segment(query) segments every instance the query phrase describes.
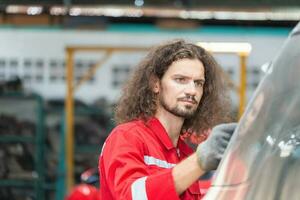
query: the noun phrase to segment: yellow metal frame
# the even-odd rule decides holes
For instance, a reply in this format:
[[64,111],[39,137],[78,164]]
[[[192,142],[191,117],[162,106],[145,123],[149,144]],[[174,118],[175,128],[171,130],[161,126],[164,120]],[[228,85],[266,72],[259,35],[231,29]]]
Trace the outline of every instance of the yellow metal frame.
[[235,54],[239,56],[240,60],[240,73],[239,77],[240,77],[238,90],[239,96],[239,105],[238,118],[240,118],[243,114],[246,103],[246,99],[247,79],[247,69],[246,65],[247,59],[252,49],[251,44],[247,43],[231,42],[199,42],[198,45],[213,53],[230,54]]
[[244,112],[244,111],[246,104],[246,98],[247,80],[247,69],[246,65],[248,54],[244,53],[239,53],[240,61],[240,77],[239,94],[239,107],[238,118],[240,118]]
[[[133,52],[146,51],[150,48],[142,47],[123,47],[99,46],[95,47],[87,46],[69,46],[65,49],[66,57],[66,74],[67,88],[65,102],[66,124],[66,174],[66,182],[67,192],[71,192],[70,191],[74,184],[74,93],[79,86],[83,83],[91,78],[99,67],[115,52]],[[211,44],[221,44],[219,43],[198,43],[200,45],[213,53],[235,53],[239,55],[240,59],[240,75],[239,98],[240,103],[239,106],[239,117],[241,116],[244,110],[246,99],[246,61],[250,51],[241,49],[238,51],[236,46],[232,49],[222,49],[219,47],[215,47]],[[106,54],[102,60],[101,60],[88,70],[86,74],[84,74],[76,85],[74,85],[74,79],[73,81],[74,73],[74,57],[75,53],[80,51],[81,52],[95,52],[104,51]],[[225,47],[229,46],[225,44]]]
[[[74,184],[74,94],[81,84],[88,80],[93,76],[96,71],[105,61],[109,59],[113,52],[132,52],[145,51],[149,48],[139,47],[117,47],[103,46],[99,47],[83,46],[69,46],[65,49],[66,57],[66,74],[67,88],[65,101],[66,125],[66,182],[67,192],[71,192],[70,191]],[[74,79],[73,81],[74,73],[74,56],[76,52],[101,52],[105,52],[105,57],[93,66],[84,74],[76,85],[74,85]]]

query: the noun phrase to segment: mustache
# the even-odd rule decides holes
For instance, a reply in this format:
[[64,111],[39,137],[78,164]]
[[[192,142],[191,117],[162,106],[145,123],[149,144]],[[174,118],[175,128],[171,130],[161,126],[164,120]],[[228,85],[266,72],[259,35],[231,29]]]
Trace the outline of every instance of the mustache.
[[186,97],[181,97],[177,99],[180,101],[192,101],[193,104],[197,104],[198,102],[195,97],[196,96],[188,95],[184,96]]

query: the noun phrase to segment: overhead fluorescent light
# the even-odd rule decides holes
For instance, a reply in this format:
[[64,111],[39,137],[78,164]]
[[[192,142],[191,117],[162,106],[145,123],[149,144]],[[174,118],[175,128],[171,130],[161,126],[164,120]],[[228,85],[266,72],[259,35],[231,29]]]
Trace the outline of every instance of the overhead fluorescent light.
[[24,6],[14,5],[10,5],[6,7],[6,13],[13,14],[19,14],[36,15],[40,15],[43,11],[43,7],[41,6]]
[[[275,21],[300,21],[300,7],[291,9],[255,10],[243,10],[239,9],[224,10],[202,9],[188,9],[190,10],[175,8],[160,7],[128,6],[81,6],[72,6],[68,9],[64,6],[51,6],[49,13],[52,15],[64,15],[69,14],[73,16],[95,16],[118,17],[146,17],[169,18],[194,19],[197,20],[232,20],[251,21],[249,20],[262,21],[266,20]],[[6,13],[21,13],[25,14],[34,15],[42,13],[42,6],[6,6]]]
[[242,53],[247,55],[251,52],[252,48],[251,44],[250,43],[242,42],[197,42],[196,44],[202,47],[208,51],[214,52],[217,53],[235,53],[237,54]]

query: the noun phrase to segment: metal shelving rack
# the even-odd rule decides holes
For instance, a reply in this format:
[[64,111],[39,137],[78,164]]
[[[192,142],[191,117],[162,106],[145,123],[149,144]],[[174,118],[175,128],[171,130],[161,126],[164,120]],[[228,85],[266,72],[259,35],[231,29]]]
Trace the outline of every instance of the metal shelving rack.
[[[67,134],[66,136],[66,132],[65,111],[61,112],[62,109],[63,111],[63,107],[60,108],[55,110],[58,112],[62,115],[60,140],[60,147],[58,167],[58,174],[61,176],[58,176],[56,183],[56,192],[55,199],[58,200],[64,199],[65,197],[68,193],[66,189],[66,180],[65,182],[66,174],[66,165],[67,165],[66,161],[65,146],[66,140]],[[76,144],[75,137],[74,140],[74,159],[75,157],[75,153],[76,155],[88,153],[92,153],[99,156],[102,146],[98,145],[82,144]],[[74,119],[76,119],[76,117],[87,117],[91,115],[106,115],[104,111],[102,109],[95,107],[80,107],[80,106],[74,109]],[[114,126],[113,122],[109,121],[106,128],[109,133]],[[75,175],[75,171],[74,169],[74,173]]]
[[[0,144],[7,143],[32,143],[32,145],[35,145],[34,162],[34,170],[37,176],[30,179],[0,179],[0,187],[25,188],[33,188],[35,195],[35,199],[41,200],[45,199],[44,187],[45,183],[45,172],[44,149],[45,139],[44,124],[44,120],[43,99],[39,96],[35,94],[13,93],[0,93],[0,99],[1,103],[0,114],[10,114],[11,110],[17,109],[4,104],[13,101],[20,102],[17,107],[23,103],[21,102],[32,101],[35,106],[34,110],[35,116],[29,116],[35,118],[35,131],[34,136],[5,135],[0,135]],[[19,113],[22,114],[27,114],[23,113]],[[18,117],[17,115],[14,116]]]

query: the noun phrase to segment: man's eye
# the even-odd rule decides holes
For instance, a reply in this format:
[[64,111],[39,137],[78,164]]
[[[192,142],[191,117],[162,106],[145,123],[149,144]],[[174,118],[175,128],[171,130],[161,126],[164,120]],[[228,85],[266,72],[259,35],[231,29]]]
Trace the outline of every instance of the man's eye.
[[195,84],[195,86],[199,87],[203,87],[204,83],[201,81],[196,81]]
[[176,78],[175,81],[181,83],[187,82],[186,81],[186,79],[184,78]]

